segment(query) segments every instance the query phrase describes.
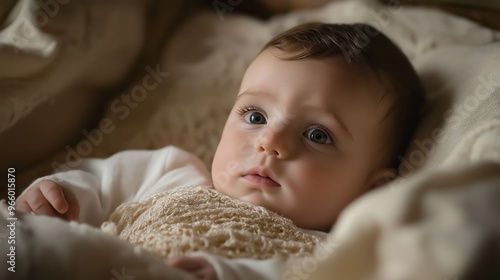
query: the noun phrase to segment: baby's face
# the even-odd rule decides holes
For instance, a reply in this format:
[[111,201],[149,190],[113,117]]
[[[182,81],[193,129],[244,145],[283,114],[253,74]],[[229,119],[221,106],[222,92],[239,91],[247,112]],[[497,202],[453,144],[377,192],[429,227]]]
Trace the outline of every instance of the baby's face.
[[226,123],[212,166],[213,183],[217,190],[231,197],[270,209],[291,219],[300,227],[319,230],[329,230],[344,207],[367,190],[385,181],[392,169],[383,168],[382,160],[389,149],[382,149],[388,137],[388,121],[385,117],[392,102],[392,95],[369,68],[347,64],[341,56],[325,59],[282,60],[265,50],[254,60],[245,73],[235,105]]

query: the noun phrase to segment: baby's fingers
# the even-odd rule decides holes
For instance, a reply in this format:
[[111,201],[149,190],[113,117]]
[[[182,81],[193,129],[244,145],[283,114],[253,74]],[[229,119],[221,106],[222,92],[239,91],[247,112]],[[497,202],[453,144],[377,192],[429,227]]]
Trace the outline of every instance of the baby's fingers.
[[69,207],[64,194],[62,187],[51,181],[42,181],[39,189],[41,193],[55,210],[61,214],[65,214],[68,210]]
[[71,190],[67,188],[63,188],[64,195],[66,199],[66,201],[68,205],[68,210],[65,215],[66,220],[75,221],[79,221],[80,208],[79,203],[75,195]]
[[54,211],[52,206],[47,200],[39,189],[37,189],[30,193],[30,195],[26,197],[26,199],[20,202],[19,208],[26,212],[32,212],[38,215],[57,216],[56,212]]

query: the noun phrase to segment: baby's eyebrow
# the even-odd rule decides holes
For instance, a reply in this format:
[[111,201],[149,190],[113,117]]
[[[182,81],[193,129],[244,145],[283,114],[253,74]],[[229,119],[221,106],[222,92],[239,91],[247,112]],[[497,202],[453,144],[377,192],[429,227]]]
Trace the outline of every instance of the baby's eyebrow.
[[277,100],[275,96],[266,92],[258,91],[245,91],[237,96],[236,101],[237,101],[243,97],[248,96],[263,97],[267,99],[268,99],[274,103],[277,103]]

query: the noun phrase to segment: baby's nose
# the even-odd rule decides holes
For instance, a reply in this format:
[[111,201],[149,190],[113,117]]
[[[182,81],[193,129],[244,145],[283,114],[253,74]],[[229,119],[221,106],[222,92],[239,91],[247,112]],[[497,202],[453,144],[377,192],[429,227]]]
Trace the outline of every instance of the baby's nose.
[[288,155],[288,150],[286,140],[284,136],[284,130],[273,131],[272,129],[267,129],[261,133],[258,137],[256,141],[256,151],[259,153],[265,153],[266,155],[275,157],[281,159],[285,159]]

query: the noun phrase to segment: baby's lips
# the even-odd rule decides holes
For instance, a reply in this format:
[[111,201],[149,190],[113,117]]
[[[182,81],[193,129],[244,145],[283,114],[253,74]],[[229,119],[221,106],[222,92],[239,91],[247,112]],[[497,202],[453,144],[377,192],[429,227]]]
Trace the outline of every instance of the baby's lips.
[[261,166],[253,168],[250,171],[245,174],[246,175],[257,175],[262,177],[267,178],[273,181],[278,185],[280,185],[280,184],[277,180],[275,175],[274,174],[270,169],[263,167],[259,167]]

